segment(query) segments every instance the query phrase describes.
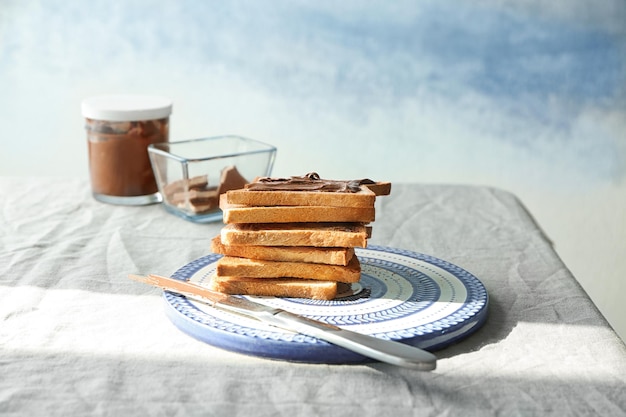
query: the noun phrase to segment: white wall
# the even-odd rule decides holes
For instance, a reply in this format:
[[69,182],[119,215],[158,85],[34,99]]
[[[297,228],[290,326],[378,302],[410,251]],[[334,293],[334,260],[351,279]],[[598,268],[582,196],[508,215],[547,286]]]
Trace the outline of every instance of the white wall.
[[272,142],[280,149],[274,173],[292,175],[314,170],[327,177],[367,177],[399,181],[485,184],[510,190],[520,197],[555,244],[557,251],[623,339],[626,335],[626,308],[621,300],[625,291],[626,215],[626,7],[624,1],[559,0],[550,2],[485,0],[476,2],[298,1],[122,1],[0,0],[0,175],[42,175],[87,176],[87,163],[80,100],[99,93],[128,92],[163,94],[175,100],[171,135],[173,140],[234,133]]

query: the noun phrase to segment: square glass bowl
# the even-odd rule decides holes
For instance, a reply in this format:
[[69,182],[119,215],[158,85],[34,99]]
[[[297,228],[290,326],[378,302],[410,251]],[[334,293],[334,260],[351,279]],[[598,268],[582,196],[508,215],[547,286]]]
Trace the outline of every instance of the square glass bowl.
[[241,188],[259,176],[270,176],[276,155],[276,148],[271,145],[244,137],[230,135],[173,142],[158,143],[149,145],[148,152],[164,208],[168,211],[187,220],[199,223],[204,223],[222,220],[222,213],[219,207],[219,196],[228,190]]

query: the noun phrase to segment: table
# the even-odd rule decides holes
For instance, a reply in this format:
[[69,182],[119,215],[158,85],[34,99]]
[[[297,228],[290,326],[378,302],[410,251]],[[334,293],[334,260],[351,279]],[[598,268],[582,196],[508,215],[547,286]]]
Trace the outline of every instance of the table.
[[626,415],[626,348],[552,249],[551,243],[519,200],[509,192],[493,188],[457,185],[394,184],[391,196],[379,199],[371,243],[416,251],[444,259],[473,273],[483,282],[491,298],[487,322],[471,336],[436,353],[439,359],[436,371],[420,372],[379,363],[356,365],[319,365],[291,363],[246,356],[212,347],[181,332],[165,316],[161,291],[127,279],[129,273],[171,274],[182,265],[209,253],[209,241],[223,227],[220,223],[197,225],[172,216],[157,205],[138,207],[111,206],[93,201],[86,180],[58,178],[0,178],[0,414],[9,416],[60,415],[230,415],[356,415],[361,416],[472,415]]

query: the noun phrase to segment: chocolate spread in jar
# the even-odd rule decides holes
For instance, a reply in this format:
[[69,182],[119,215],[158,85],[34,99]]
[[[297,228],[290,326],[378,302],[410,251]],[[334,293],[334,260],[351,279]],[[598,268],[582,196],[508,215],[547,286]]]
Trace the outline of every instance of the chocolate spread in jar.
[[87,126],[89,161],[92,188],[94,193],[112,196],[139,196],[152,194],[158,192],[147,149],[151,143],[168,142],[169,118],[153,120],[113,122],[87,119]]
[[245,188],[251,191],[304,191],[356,193],[360,191],[363,184],[373,184],[374,182],[368,179],[354,180],[333,180],[321,179],[319,175],[313,172],[302,176],[293,176],[289,178],[277,178],[263,177],[250,184],[247,184]]

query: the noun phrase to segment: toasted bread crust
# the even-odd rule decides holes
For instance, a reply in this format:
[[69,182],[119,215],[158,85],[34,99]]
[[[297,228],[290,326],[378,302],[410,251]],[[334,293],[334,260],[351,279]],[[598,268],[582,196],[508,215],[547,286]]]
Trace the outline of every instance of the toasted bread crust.
[[221,242],[226,245],[287,246],[339,247],[366,247],[368,235],[366,227],[362,224],[354,223],[297,223],[283,224],[261,223],[257,224],[226,224],[221,231]]
[[226,193],[228,204],[235,204],[253,206],[319,206],[342,207],[370,207],[374,205],[376,197],[375,193],[365,186],[361,186],[361,190],[355,193],[339,192],[299,191],[252,191],[247,189],[233,190]]
[[389,195],[391,191],[391,182],[374,182],[376,183],[368,184],[364,184],[364,186],[371,190],[377,196],[382,196]]
[[306,262],[346,266],[350,260],[354,255],[354,248],[348,247],[311,247],[305,246],[297,247],[281,246],[283,247],[265,246],[237,245],[223,245],[219,235],[212,239],[211,244],[211,251],[214,253],[238,257],[278,261],[301,262]]
[[357,257],[353,257],[347,266],[306,263],[307,262],[286,262],[262,260],[224,256],[217,261],[216,274],[219,277],[238,277],[261,278],[280,278],[284,277],[308,279],[349,283],[357,282],[360,278],[360,263]]
[[374,221],[375,217],[375,211],[374,207],[339,207],[317,206],[276,206],[266,207],[256,206],[254,207],[230,204],[226,202],[226,198],[224,194],[220,200],[220,207],[223,212],[223,222],[227,224],[232,223],[283,223],[306,222],[355,222],[368,223]]
[[214,276],[211,280],[210,287],[213,290],[228,294],[302,298],[321,300],[331,300],[335,298],[337,293],[337,282],[299,279],[279,278],[272,278],[264,279],[240,277],[218,277]]

